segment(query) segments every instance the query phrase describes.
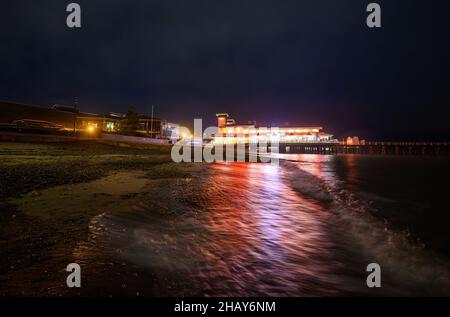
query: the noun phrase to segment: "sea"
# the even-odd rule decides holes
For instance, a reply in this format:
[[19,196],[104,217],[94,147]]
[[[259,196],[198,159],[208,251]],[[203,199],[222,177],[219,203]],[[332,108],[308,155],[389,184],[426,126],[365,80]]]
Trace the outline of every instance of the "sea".
[[[450,296],[450,212],[449,203],[450,157],[422,156],[280,154],[279,165],[259,163],[224,163],[208,164],[192,177],[176,182],[167,179],[167,185],[153,192],[136,207],[133,216],[104,213],[91,220],[91,243],[84,246],[80,261],[122,265],[116,273],[119,281],[140,294],[162,296]],[[380,287],[369,287],[367,280],[371,272],[367,267],[374,262],[380,269]]]

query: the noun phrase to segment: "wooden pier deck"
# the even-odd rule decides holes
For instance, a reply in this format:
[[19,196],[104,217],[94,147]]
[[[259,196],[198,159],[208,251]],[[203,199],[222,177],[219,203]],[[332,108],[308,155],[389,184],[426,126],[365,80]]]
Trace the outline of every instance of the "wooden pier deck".
[[391,155],[450,155],[450,142],[367,142],[363,145],[348,145],[340,143],[305,143],[301,144],[297,143],[281,143],[279,147],[280,153],[317,154],[368,154]]

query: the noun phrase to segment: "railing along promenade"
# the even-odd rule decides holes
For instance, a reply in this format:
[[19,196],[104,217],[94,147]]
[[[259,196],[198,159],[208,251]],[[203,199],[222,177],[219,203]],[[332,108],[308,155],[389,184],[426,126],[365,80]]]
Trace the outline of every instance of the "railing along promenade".
[[450,155],[450,142],[365,142],[364,144],[352,145],[341,142],[336,143],[280,143],[280,153],[300,153],[323,154],[368,154],[391,155]]

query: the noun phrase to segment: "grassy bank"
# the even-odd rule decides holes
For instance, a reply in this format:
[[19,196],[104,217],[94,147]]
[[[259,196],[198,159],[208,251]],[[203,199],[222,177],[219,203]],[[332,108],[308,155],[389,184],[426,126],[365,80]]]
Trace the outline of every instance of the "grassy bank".
[[59,295],[65,281],[65,265],[73,261],[73,249],[88,236],[90,219],[105,210],[119,212],[123,211],[138,200],[140,195],[158,184],[155,180],[162,179],[185,179],[198,169],[198,165],[172,163],[170,156],[170,147],[155,145],[139,145],[86,142],[53,144],[0,143],[0,225],[2,229],[0,233],[0,295]]

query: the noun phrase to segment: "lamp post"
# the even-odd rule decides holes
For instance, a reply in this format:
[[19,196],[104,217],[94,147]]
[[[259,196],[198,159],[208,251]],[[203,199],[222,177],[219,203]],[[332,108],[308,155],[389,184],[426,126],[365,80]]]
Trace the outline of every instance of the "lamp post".
[[154,107],[152,103],[151,118],[151,126],[150,131],[152,139],[153,137],[153,119]]
[[73,129],[74,135],[76,132],[76,127],[77,115],[77,111],[76,111],[78,108],[78,97],[75,97],[74,100],[74,110],[75,108],[74,118]]

